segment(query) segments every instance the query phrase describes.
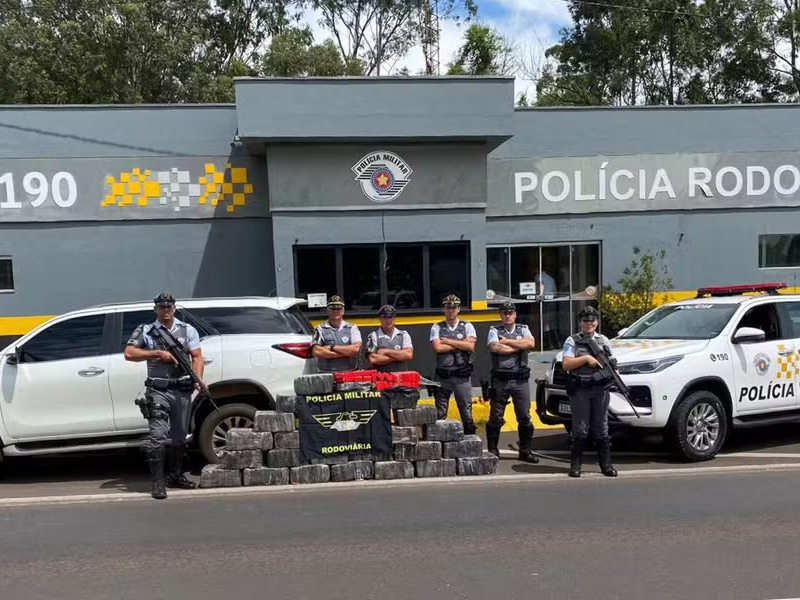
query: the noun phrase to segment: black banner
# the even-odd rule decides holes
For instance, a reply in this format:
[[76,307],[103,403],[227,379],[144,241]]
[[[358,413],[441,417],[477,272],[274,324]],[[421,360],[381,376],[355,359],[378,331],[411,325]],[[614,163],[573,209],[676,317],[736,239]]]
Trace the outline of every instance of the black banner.
[[388,393],[372,390],[334,392],[330,394],[309,396],[299,396],[296,408],[298,416],[301,454],[305,460],[320,459],[343,454],[374,453],[392,455],[391,404]]

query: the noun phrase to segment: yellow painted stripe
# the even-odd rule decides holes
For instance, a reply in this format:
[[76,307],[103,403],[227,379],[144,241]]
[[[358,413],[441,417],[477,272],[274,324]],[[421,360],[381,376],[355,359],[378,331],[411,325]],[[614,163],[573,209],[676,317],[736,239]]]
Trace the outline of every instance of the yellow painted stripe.
[[[481,398],[473,398],[472,403],[472,413],[474,421],[478,425],[484,425],[488,422],[490,405]],[[518,424],[513,406],[510,402],[504,413],[504,424],[501,431],[506,432],[516,432]],[[547,425],[541,422],[533,409],[531,412],[531,419],[536,429],[563,429],[563,425]],[[460,415],[455,401],[452,398],[449,403],[447,418],[449,419],[460,420]],[[429,399],[420,399],[418,405],[433,405],[435,400]]]
[[[32,315],[28,316],[0,317],[0,336],[23,336],[36,326],[54,317],[51,315]],[[498,319],[497,310],[489,309],[486,301],[475,301],[471,304],[472,310],[465,310],[460,313],[461,318],[474,322],[490,322]],[[398,315],[396,322],[399,325],[430,325],[443,319],[443,314],[429,314],[427,315]],[[696,290],[684,291],[680,290],[654,294],[654,304],[659,305],[663,303],[696,297]],[[380,323],[377,317],[359,317],[346,320],[360,326],[373,326],[378,327]],[[780,291],[783,294],[800,294],[800,287],[788,287]],[[324,317],[310,320],[314,326],[324,322]]]

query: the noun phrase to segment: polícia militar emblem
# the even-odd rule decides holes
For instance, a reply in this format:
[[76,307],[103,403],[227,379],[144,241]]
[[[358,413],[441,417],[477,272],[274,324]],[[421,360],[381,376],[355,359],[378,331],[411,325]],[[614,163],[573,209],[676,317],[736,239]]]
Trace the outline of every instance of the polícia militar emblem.
[[410,181],[410,176],[413,172],[410,166],[400,157],[396,154],[388,151],[377,151],[364,156],[351,168],[355,176],[355,181],[359,182],[362,191],[368,199],[376,203],[388,203],[400,196]]

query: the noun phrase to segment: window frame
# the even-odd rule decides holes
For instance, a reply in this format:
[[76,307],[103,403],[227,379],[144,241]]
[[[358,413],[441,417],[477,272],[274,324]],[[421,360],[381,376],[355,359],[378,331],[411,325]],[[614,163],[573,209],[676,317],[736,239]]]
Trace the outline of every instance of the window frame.
[[758,233],[757,250],[757,268],[760,270],[779,270],[800,269],[800,262],[795,265],[791,265],[771,266],[762,264],[762,238],[773,236],[787,236],[800,238],[800,233]]
[[[298,252],[307,249],[327,249],[335,252],[336,276],[336,294],[344,297],[344,278],[343,249],[360,248],[379,248],[378,270],[381,290],[381,305],[387,304],[388,288],[386,273],[380,266],[387,258],[386,248],[411,247],[422,247],[422,307],[409,309],[397,309],[398,314],[441,314],[441,306],[428,306],[431,285],[430,278],[430,248],[455,245],[465,248],[465,267],[467,298],[461,298],[463,307],[470,307],[472,299],[472,249],[469,240],[449,240],[432,242],[404,242],[382,243],[378,242],[345,244],[296,244],[292,245],[293,267],[293,291],[296,298],[305,297],[298,290]],[[326,309],[322,307],[313,309],[305,309],[304,314],[315,316],[326,314]],[[362,315],[374,316],[372,311],[360,311],[350,310],[346,311],[353,316]]]
[[[43,364],[50,364],[73,360],[80,360],[108,356],[114,353],[113,322],[109,313],[103,312],[73,315],[55,320],[46,324],[44,328],[39,330],[30,337],[13,344],[18,358],[18,364],[36,365]],[[80,319],[98,317],[103,318],[103,325],[98,353],[91,354],[74,357],[40,361],[33,359],[27,361],[25,347],[36,339],[62,324]]]
[[12,294],[16,292],[16,284],[14,274],[14,264],[13,257],[9,255],[0,255],[0,263],[8,262],[10,266],[11,280],[11,288],[0,287],[0,294]]

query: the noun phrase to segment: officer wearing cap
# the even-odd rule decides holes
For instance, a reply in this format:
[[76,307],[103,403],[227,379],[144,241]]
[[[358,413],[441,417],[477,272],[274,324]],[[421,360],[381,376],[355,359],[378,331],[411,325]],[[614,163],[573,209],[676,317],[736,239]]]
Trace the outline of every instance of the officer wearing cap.
[[438,419],[446,419],[450,395],[454,395],[463,425],[465,434],[474,434],[476,430],[472,415],[471,398],[471,377],[474,367],[474,351],[477,335],[473,325],[458,318],[461,301],[456,295],[448,295],[443,301],[445,319],[433,325],[430,332],[430,339],[436,358],[436,379],[440,386],[435,388],[434,396]]
[[[159,332],[168,331],[176,341],[180,349],[191,361],[193,371],[202,379],[204,364],[198,331],[194,327],[175,318],[175,299],[171,294],[163,293],[154,298],[155,322],[139,325],[128,339],[124,353],[125,359],[134,362],[147,361],[147,378],[145,382],[145,400],[148,406],[149,437],[148,454],[152,480],[151,496],[156,499],[163,499],[167,497],[165,486],[186,489],[197,487],[183,475],[182,465],[186,442],[192,393],[196,386],[169,351]],[[167,444],[169,440],[169,454],[167,458]],[[168,474],[165,482],[165,470]]]
[[608,431],[608,419],[609,393],[605,386],[609,383],[599,371],[600,363],[592,354],[586,342],[586,338],[593,338],[608,357],[612,356],[609,340],[604,336],[596,332],[600,313],[593,306],[587,306],[578,313],[581,331],[567,338],[564,344],[562,365],[569,378],[568,389],[572,419],[572,430],[570,438],[571,452],[571,467],[569,473],[569,477],[580,477],[583,448],[590,429],[596,443],[599,465],[603,474],[610,477],[617,477],[617,472],[610,462],[610,439]]
[[363,342],[359,328],[355,325],[347,322],[343,319],[345,306],[341,297],[334,295],[329,300],[327,304],[328,320],[316,327],[312,339],[312,354],[316,358],[319,372],[332,372],[353,370],[356,366],[358,356]]
[[516,309],[513,303],[507,301],[500,304],[501,323],[489,328],[487,343],[491,358],[490,415],[486,428],[488,451],[499,457],[498,443],[504,420],[504,411],[510,396],[512,400],[518,424],[519,448],[519,460],[532,463],[540,462],[531,449],[534,429],[530,414],[531,398],[529,381],[530,371],[528,364],[528,353],[535,348],[535,340],[527,325],[516,323]]
[[408,364],[413,358],[413,346],[411,338],[407,331],[396,328],[396,309],[390,305],[383,305],[378,312],[380,320],[380,328],[373,331],[368,335],[366,346],[366,356],[371,366],[381,372],[394,372],[408,370]]

